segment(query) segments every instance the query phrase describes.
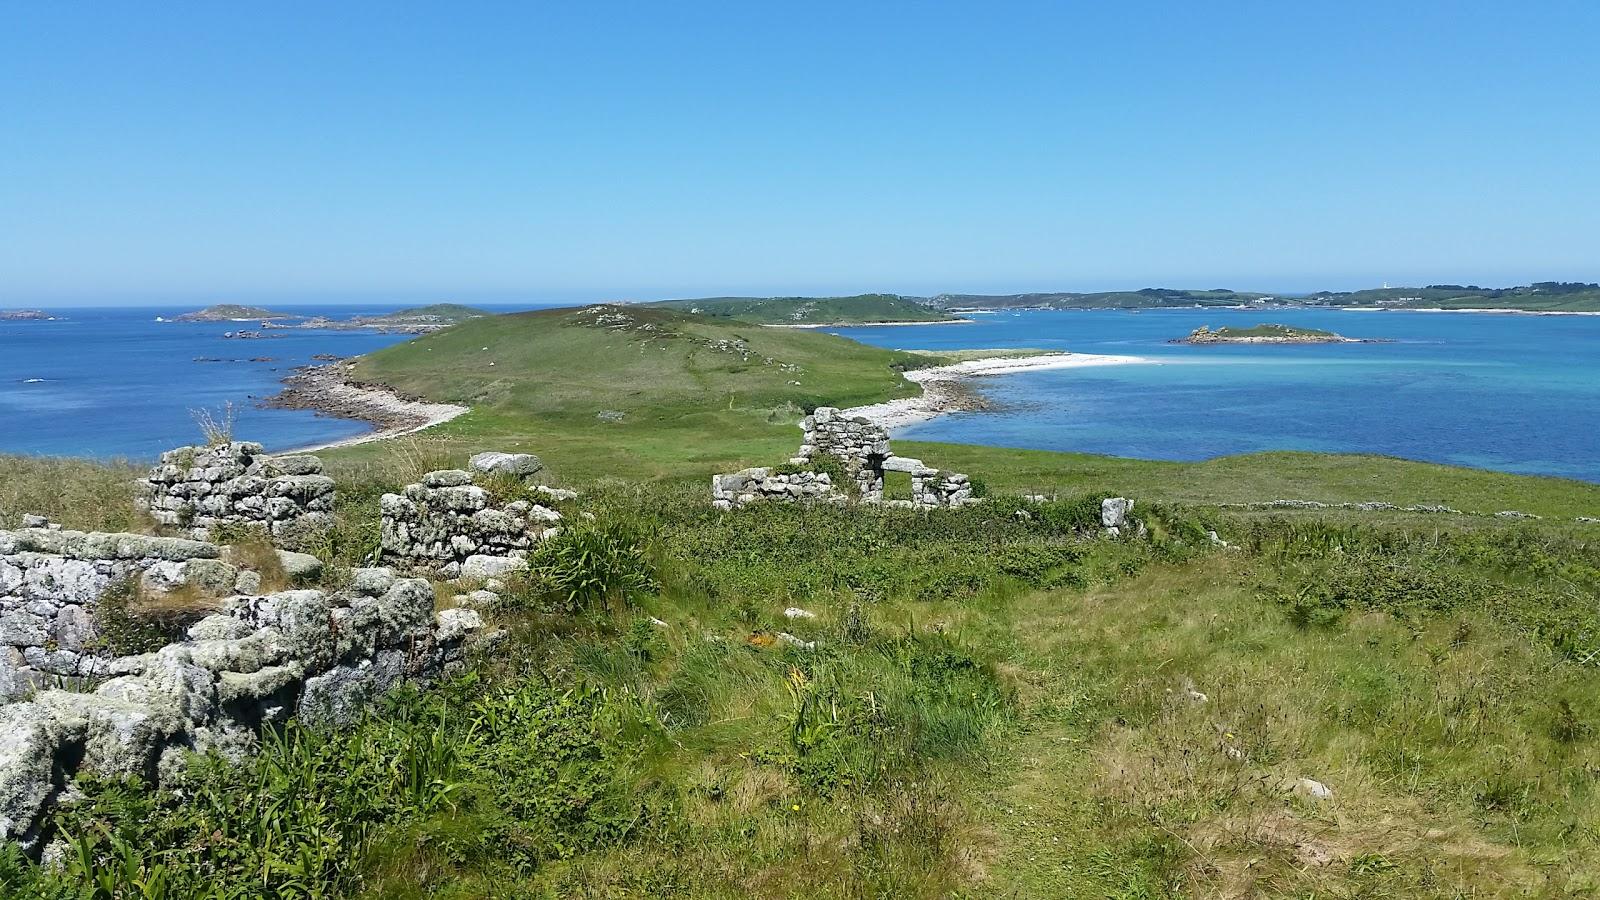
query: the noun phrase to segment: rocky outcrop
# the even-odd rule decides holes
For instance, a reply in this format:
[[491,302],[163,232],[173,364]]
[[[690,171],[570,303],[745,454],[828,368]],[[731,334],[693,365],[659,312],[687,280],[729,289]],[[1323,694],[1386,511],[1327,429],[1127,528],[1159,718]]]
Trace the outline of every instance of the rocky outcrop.
[[426,580],[398,578],[385,568],[355,572],[351,590],[336,594],[309,589],[229,598],[219,613],[204,618],[188,630],[187,639],[129,661],[127,673],[100,683],[92,692],[45,690],[0,708],[0,841],[17,840],[28,846],[38,844],[48,808],[76,774],[129,775],[166,783],[180,778],[185,754],[215,750],[234,759],[253,749],[259,729],[297,717],[308,724],[347,723],[370,707],[375,699],[404,680],[427,681],[461,661],[465,642],[484,626],[479,613],[465,608],[434,613],[435,594]]
[[518,478],[525,478],[535,475],[543,469],[542,461],[536,456],[531,454],[517,454],[493,451],[487,451],[473,455],[469,461],[469,468],[474,472],[492,476],[497,475]]
[[[558,511],[526,499],[497,504],[489,491],[475,482],[473,473],[462,470],[442,470],[426,474],[420,483],[408,485],[401,493],[381,496],[381,549],[383,562],[408,570],[433,569],[448,577],[488,577],[481,572],[520,567],[503,561],[523,559],[535,544],[556,531],[562,518]],[[499,474],[508,474],[501,469],[491,469]]]
[[232,442],[227,444],[178,448],[163,453],[159,462],[138,485],[137,503],[161,525],[185,529],[194,537],[206,540],[219,525],[259,526],[275,536],[331,525],[336,485],[324,474],[320,459],[310,455],[266,456],[260,443]]

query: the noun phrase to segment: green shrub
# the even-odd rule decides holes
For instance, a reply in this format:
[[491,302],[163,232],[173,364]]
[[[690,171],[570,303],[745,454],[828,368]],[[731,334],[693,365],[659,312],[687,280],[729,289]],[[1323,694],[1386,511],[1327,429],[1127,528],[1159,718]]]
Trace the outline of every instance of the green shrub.
[[648,555],[646,535],[635,526],[619,520],[571,526],[541,543],[532,557],[532,567],[543,587],[562,610],[576,611],[602,604],[627,604],[637,596],[658,590],[655,568]]

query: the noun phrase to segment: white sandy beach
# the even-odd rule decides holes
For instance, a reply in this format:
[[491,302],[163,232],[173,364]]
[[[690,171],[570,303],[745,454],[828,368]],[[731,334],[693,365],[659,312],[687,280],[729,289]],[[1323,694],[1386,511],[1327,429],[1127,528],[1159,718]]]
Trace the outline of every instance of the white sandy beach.
[[842,410],[845,414],[865,416],[891,430],[931,419],[963,408],[959,393],[953,385],[971,378],[1011,374],[1020,372],[1157,362],[1144,357],[1077,353],[1063,353],[1042,356],[990,358],[907,372],[905,378],[922,386],[923,393],[921,397],[900,399]]

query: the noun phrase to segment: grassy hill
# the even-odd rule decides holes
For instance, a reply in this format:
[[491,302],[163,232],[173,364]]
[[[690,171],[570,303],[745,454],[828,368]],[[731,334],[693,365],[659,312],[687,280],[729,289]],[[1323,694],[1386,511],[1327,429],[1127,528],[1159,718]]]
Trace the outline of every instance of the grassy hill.
[[[708,509],[703,485],[587,485],[563,536],[536,551],[534,576],[513,581],[492,616],[508,637],[444,684],[373,706],[370,716],[336,732],[290,727],[237,767],[202,759],[178,796],[115,780],[85,781],[59,821],[75,839],[63,864],[38,866],[0,847],[0,896],[15,897],[754,897],[1583,897],[1598,883],[1600,742],[1600,558],[1594,546],[1538,523],[1507,522],[1487,531],[1430,523],[1409,529],[1138,505],[1151,539],[1109,539],[1098,530],[1098,493],[1044,503],[1008,499],[935,516],[897,509],[766,506],[720,514]],[[392,471],[379,480],[342,476],[335,538],[317,546],[335,580],[361,561],[379,494],[416,473]],[[62,518],[72,526],[114,504],[108,494]]]
[[665,301],[653,305],[720,319],[731,319],[753,323],[799,325],[866,324],[892,322],[930,322],[951,320],[955,318],[905,297],[886,294],[864,294],[845,297],[784,297],[764,298],[724,297]]
[[[493,448],[537,452],[564,478],[581,481],[609,476],[703,482],[711,473],[785,461],[799,444],[798,419],[818,404],[845,407],[913,395],[920,389],[901,378],[899,370],[943,363],[938,355],[887,351],[815,331],[762,328],[649,306],[606,306],[540,311],[478,319],[386,349],[357,361],[356,376],[430,399],[473,406],[473,411],[414,440],[363,445],[327,454],[335,466],[358,467],[380,462],[422,445],[443,463],[459,464],[472,451]],[[1181,503],[1247,503],[1288,499],[1335,503],[1388,502],[1399,506],[1438,505],[1489,515],[1507,509],[1554,517],[1600,516],[1600,485],[1482,471],[1372,456],[1265,453],[1186,463],[905,441],[895,444],[901,452],[980,477],[995,491],[1067,494],[1095,490]],[[1379,511],[1366,518],[1417,519],[1417,515]]]
[[403,308],[387,315],[394,318],[427,318],[448,321],[455,321],[488,315],[489,313],[481,309],[461,304],[447,303],[438,303],[422,306]]
[[629,305],[547,310],[478,319],[377,352],[357,362],[356,376],[431,399],[470,405],[474,411],[435,431],[457,446],[525,447],[562,464],[573,477],[647,477],[705,475],[757,461],[780,462],[792,455],[798,442],[797,421],[816,405],[853,405],[913,394],[917,390],[892,367],[927,365],[926,358],[869,347],[831,335],[705,318],[667,308]]

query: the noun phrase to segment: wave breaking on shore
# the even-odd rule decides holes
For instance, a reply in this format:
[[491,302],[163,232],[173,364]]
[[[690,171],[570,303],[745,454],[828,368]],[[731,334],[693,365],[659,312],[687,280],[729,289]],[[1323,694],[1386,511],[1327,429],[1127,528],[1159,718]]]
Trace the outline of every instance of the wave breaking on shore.
[[1156,362],[1144,357],[1098,354],[1062,353],[1042,356],[993,358],[969,361],[903,373],[905,378],[920,385],[923,391],[920,397],[899,399],[842,410],[843,414],[864,416],[891,430],[930,420],[951,412],[980,410],[987,406],[983,399],[964,384],[972,378],[1011,374],[1020,372]]

